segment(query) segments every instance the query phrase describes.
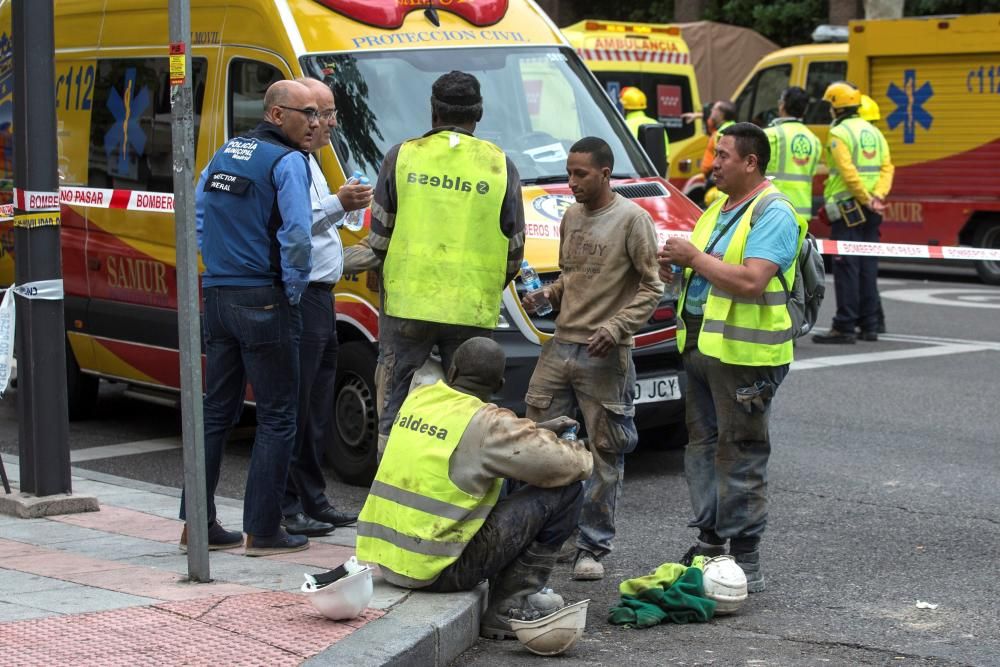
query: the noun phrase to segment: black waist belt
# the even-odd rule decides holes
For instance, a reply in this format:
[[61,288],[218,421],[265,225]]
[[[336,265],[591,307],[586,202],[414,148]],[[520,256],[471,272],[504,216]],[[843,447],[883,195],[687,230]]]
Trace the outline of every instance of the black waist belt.
[[314,289],[320,289],[328,291],[331,291],[335,285],[335,283],[313,282],[309,282],[307,287]]

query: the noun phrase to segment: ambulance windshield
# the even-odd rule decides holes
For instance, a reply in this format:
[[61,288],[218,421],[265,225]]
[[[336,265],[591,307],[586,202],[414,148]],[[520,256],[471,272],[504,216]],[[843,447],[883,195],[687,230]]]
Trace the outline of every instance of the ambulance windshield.
[[334,90],[339,124],[333,135],[334,148],[347,173],[359,170],[374,181],[386,152],[394,145],[431,130],[430,92],[433,82],[443,74],[456,69],[473,74],[480,81],[484,108],[483,118],[476,127],[475,136],[491,141],[504,150],[525,182],[557,182],[566,178],[565,163],[570,146],[585,135],[605,138],[615,154],[614,173],[622,177],[654,176],[637,144],[628,138],[627,130],[601,88],[571,50],[554,47],[483,49],[396,50],[377,53],[314,55],[302,58],[307,75],[326,81]]

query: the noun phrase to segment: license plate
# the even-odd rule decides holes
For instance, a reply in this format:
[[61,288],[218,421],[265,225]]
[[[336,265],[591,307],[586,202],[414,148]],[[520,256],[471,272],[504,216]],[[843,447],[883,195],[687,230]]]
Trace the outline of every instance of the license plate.
[[677,375],[663,376],[637,380],[635,387],[635,404],[665,401],[682,398]]

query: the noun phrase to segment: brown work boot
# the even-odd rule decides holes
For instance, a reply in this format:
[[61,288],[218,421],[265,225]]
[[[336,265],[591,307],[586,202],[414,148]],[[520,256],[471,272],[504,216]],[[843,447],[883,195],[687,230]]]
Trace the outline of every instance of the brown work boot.
[[604,567],[596,556],[592,553],[586,550],[579,550],[575,561],[572,575],[572,579],[584,581],[601,580],[604,576]]

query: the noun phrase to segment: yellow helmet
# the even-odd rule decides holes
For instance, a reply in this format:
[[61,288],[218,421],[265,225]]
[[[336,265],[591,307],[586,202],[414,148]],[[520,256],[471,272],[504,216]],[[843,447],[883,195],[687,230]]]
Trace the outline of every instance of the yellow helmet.
[[840,109],[860,106],[861,102],[861,93],[856,87],[849,83],[842,81],[832,83],[828,86],[823,96],[823,100],[829,102],[834,109]]
[[878,104],[868,95],[862,95],[859,110],[859,115],[862,119],[870,122],[874,122],[880,120],[881,116]]
[[625,110],[645,110],[647,105],[647,100],[645,95],[639,88],[628,86],[621,90],[619,99],[622,105]]

